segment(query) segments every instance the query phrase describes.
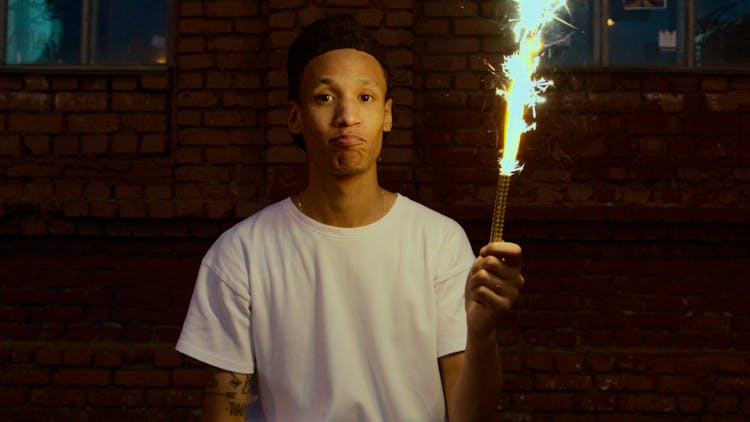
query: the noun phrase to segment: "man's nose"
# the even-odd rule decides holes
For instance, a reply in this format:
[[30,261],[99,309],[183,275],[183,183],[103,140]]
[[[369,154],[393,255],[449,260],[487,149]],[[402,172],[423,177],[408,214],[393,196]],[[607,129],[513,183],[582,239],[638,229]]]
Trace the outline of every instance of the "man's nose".
[[360,118],[359,111],[359,103],[353,98],[344,97],[338,102],[336,110],[335,120],[334,122],[336,127],[342,127],[351,126],[359,123]]

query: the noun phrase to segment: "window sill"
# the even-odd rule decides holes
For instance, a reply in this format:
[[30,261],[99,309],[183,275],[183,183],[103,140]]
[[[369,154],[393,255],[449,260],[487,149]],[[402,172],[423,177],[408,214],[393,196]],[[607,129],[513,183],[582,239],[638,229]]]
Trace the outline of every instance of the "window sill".
[[87,74],[108,75],[119,75],[153,73],[164,73],[170,71],[170,65],[65,65],[50,65],[0,65],[0,73],[11,74],[15,73],[30,74],[54,74],[58,75],[63,74],[83,75]]

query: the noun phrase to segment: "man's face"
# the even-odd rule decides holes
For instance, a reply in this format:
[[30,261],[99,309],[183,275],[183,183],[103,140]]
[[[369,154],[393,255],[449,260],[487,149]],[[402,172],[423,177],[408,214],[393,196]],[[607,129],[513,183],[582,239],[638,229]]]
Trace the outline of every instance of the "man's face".
[[308,154],[309,165],[327,174],[337,176],[351,176],[374,170],[382,145],[383,132],[390,132],[392,124],[391,100],[386,100],[387,85],[384,71],[378,61],[370,54],[354,49],[338,49],[326,52],[314,58],[305,66],[300,83],[299,103],[292,102],[290,106],[289,123],[290,132],[304,136]]

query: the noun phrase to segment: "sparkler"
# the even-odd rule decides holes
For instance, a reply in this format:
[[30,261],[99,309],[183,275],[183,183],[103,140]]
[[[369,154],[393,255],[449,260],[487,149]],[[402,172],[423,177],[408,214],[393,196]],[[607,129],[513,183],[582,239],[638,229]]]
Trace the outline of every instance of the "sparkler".
[[527,122],[526,117],[531,111],[532,119],[536,117],[536,104],[543,101],[542,93],[553,83],[542,78],[533,78],[539,62],[538,54],[543,45],[541,35],[542,30],[547,23],[556,18],[554,13],[565,4],[565,0],[515,0],[518,17],[513,29],[518,46],[516,51],[505,57],[501,70],[507,81],[507,86],[496,90],[497,94],[505,99],[506,103],[504,122],[504,144],[501,156],[498,160],[498,179],[492,223],[491,242],[502,241],[506,207],[511,175],[522,170],[523,166],[516,160],[522,134],[534,129],[536,125],[533,121]]

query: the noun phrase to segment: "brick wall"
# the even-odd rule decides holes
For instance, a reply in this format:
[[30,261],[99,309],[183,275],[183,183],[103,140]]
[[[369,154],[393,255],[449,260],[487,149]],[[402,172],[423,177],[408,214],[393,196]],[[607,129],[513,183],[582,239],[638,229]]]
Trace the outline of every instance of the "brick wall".
[[[501,103],[492,92],[495,80],[483,60],[496,64],[511,46],[503,29],[504,1],[287,0],[249,1],[176,1],[175,67],[169,71],[104,73],[0,72],[0,414],[3,420],[194,420],[201,403],[202,366],[172,351],[187,305],[200,256],[224,227],[304,186],[304,154],[293,146],[286,128],[285,49],[301,26],[330,11],[353,11],[386,44],[394,83],[395,130],[388,138],[381,167],[384,184],[458,219],[477,247],[487,240],[495,188],[494,147]],[[745,282],[750,269],[750,144],[750,76],[744,73],[668,71],[545,69],[556,84],[539,110],[539,128],[524,138],[520,155],[527,168],[512,180],[505,237],[524,246],[527,289],[500,332],[507,381],[502,396],[503,420],[701,420],[740,420],[750,413],[750,291]]]

